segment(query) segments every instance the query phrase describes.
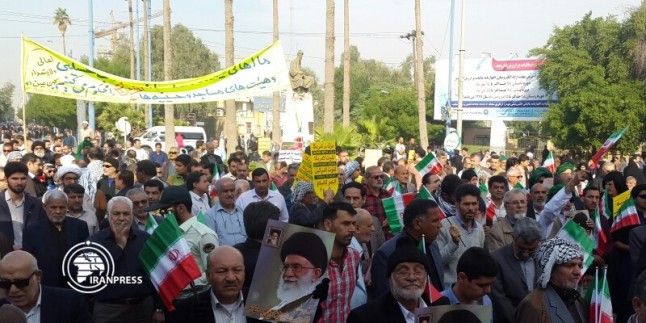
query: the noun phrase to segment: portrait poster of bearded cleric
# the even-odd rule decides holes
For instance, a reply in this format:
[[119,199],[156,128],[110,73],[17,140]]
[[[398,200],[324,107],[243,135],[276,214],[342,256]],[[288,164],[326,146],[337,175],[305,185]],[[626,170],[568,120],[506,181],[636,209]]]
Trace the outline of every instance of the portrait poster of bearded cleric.
[[[335,235],[332,233],[273,220],[269,220],[265,233],[251,284],[245,309],[245,315],[271,322],[296,322],[309,323],[313,321],[320,298],[321,290],[327,295],[327,267],[331,254]],[[278,248],[269,244],[271,234],[275,234],[278,230],[280,236]]]

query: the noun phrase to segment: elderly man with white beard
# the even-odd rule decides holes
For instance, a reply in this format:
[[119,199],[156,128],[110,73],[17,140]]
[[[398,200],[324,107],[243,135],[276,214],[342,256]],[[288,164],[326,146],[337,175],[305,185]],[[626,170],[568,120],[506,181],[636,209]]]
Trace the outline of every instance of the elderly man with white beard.
[[513,242],[513,228],[517,220],[525,217],[527,210],[527,202],[524,190],[516,188],[505,193],[503,200],[507,216],[494,223],[490,232],[486,237],[485,241],[485,245],[488,250],[492,252]]
[[[415,309],[428,307],[430,303],[429,299],[423,294],[425,287],[428,283],[428,274],[431,269],[431,264],[427,257],[418,249],[410,238],[400,238],[397,242],[396,250],[389,256],[387,272],[390,292],[351,311],[346,322],[358,323],[379,322],[400,323],[415,322]],[[446,297],[442,297],[431,304],[433,305],[446,305],[450,303]]]
[[536,183],[530,188],[531,201],[528,202],[527,208],[527,212],[526,216],[534,219],[538,221],[539,220],[544,209],[545,205],[547,201],[547,192],[548,188],[544,184],[540,183]]
[[311,322],[317,309],[321,297],[327,296],[327,291],[316,287],[324,280],[324,276],[328,263],[328,252],[320,237],[313,233],[307,232],[299,232],[292,235],[284,242],[280,252],[280,257],[283,262],[281,278],[278,285],[277,296],[281,302],[262,315],[261,320],[269,320],[281,322],[293,322],[298,321]]

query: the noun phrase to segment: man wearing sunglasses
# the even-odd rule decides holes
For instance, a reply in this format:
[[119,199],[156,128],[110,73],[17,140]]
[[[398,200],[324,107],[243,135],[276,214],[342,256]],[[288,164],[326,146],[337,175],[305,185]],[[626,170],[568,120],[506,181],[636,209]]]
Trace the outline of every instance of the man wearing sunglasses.
[[498,268],[498,275],[490,295],[492,299],[497,322],[505,323],[509,323],[513,322],[514,314],[519,303],[532,291],[537,287],[536,278],[538,274],[538,266],[534,258],[542,237],[542,231],[536,220],[529,218],[522,218],[516,222],[512,232],[513,242],[495,251],[491,255],[496,260]]
[[0,287],[6,298],[0,300],[0,304],[9,303],[19,308],[24,312],[28,322],[42,322],[46,323],[69,322],[92,322],[87,303],[83,296],[71,290],[40,285],[43,273],[38,267],[36,259],[26,251],[13,251],[5,256],[0,262]]

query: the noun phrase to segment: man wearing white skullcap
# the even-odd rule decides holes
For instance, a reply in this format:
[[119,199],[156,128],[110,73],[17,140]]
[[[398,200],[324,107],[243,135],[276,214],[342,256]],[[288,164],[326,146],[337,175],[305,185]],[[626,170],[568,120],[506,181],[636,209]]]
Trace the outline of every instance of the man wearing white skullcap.
[[581,296],[576,290],[579,279],[582,273],[583,254],[578,244],[559,238],[553,238],[543,242],[537,252],[536,259],[541,273],[538,279],[539,287],[525,297],[518,307],[514,319],[514,323],[583,323],[588,322],[587,313],[584,309]]

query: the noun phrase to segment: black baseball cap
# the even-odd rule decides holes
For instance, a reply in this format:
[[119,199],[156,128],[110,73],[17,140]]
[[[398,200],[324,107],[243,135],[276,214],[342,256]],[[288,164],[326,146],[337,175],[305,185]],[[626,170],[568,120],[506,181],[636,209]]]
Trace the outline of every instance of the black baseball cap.
[[189,191],[185,187],[179,186],[169,186],[164,188],[161,194],[159,202],[146,208],[146,211],[151,211],[161,209],[166,209],[172,206],[185,203],[191,203],[192,201]]

